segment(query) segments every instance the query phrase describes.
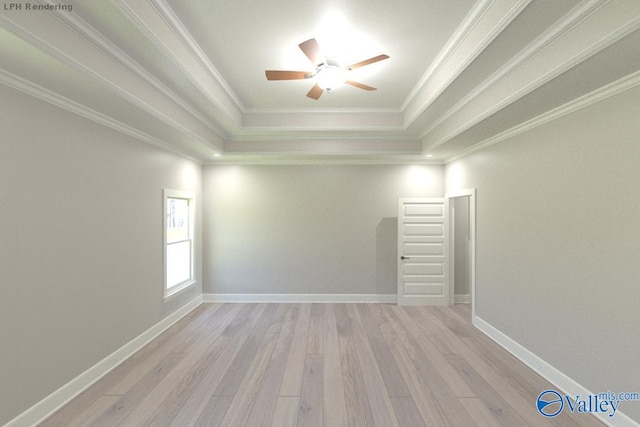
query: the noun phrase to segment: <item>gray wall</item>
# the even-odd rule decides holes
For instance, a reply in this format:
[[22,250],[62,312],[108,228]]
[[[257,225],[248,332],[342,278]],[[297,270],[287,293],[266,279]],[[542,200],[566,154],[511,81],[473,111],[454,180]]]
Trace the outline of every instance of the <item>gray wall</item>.
[[397,242],[397,201],[399,197],[443,197],[443,166],[333,166],[303,165],[299,166],[206,166],[204,172],[204,257],[206,266],[203,293],[366,294],[396,294]]
[[166,187],[201,192],[201,165],[175,156],[0,85],[0,273],[0,425],[4,424],[47,396],[199,294],[199,287],[163,305],[162,189]]
[[453,203],[454,211],[453,225],[454,233],[454,295],[470,295],[470,239],[469,206],[469,196],[457,197],[450,200],[450,203]]
[[[194,297],[201,291],[197,288],[166,304],[162,304],[162,253],[161,188],[194,190],[204,211],[204,293],[360,293],[395,294],[397,197],[436,197],[444,194],[442,166],[206,166],[203,177],[199,166],[0,85],[0,242],[0,339],[3,345],[0,354],[0,424],[7,422],[72,379]],[[446,166],[446,191],[477,187],[477,315],[592,391],[638,391],[640,342],[639,336],[640,214],[640,143],[640,88],[633,89]],[[640,403],[626,402],[619,409],[640,421]]]
[[[640,86],[512,138],[506,142],[469,156],[446,166],[446,191],[477,187],[477,315],[591,391],[638,391],[640,383],[640,331],[640,263],[637,258],[640,252],[640,111]],[[640,422],[640,402],[624,402],[618,409]]]

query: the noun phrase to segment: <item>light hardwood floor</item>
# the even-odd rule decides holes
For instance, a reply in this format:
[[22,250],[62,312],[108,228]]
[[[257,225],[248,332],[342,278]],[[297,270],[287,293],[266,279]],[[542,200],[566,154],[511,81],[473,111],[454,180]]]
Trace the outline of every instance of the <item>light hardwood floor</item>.
[[594,416],[563,411],[558,417],[546,419],[537,412],[534,401],[540,392],[552,386],[470,325],[470,309],[467,304],[448,307],[401,307],[383,304],[203,304],[46,420],[40,426],[272,426],[276,427],[299,426],[455,426],[603,426]]

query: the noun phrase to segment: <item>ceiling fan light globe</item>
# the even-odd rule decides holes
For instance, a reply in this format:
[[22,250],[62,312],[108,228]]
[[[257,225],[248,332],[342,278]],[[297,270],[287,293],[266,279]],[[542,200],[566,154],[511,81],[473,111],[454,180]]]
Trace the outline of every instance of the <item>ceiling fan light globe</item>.
[[344,84],[346,80],[345,74],[343,69],[339,67],[331,65],[321,68],[317,73],[317,84],[323,89],[329,91],[333,90],[340,86]]

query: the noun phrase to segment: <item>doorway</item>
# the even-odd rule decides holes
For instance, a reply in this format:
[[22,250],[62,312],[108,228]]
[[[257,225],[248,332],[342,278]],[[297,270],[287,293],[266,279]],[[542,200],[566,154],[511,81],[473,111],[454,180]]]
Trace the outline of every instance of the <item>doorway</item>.
[[470,189],[447,193],[445,197],[449,202],[449,251],[450,255],[449,274],[451,291],[450,296],[450,304],[471,303],[471,317],[475,319],[475,249],[476,233],[475,229],[476,203],[476,189]]

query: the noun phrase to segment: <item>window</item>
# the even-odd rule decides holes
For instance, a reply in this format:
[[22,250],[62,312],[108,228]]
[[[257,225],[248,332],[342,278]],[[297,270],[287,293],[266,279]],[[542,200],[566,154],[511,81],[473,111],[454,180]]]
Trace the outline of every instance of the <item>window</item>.
[[169,190],[164,190],[164,207],[165,277],[165,299],[194,284],[194,244],[193,239],[195,203],[195,199],[192,193]]

